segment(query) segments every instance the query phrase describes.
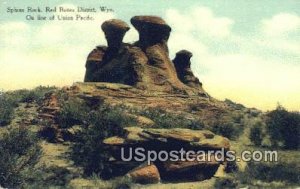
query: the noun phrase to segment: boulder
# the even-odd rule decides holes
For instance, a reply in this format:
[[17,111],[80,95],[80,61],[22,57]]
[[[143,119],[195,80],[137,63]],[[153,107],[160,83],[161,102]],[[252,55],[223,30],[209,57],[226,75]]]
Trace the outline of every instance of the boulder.
[[129,177],[131,178],[133,182],[144,184],[149,184],[158,183],[160,180],[160,174],[158,168],[153,164],[149,165],[143,165],[133,170],[128,173]]
[[213,155],[210,156],[210,160],[208,160],[208,154],[205,154],[205,158],[200,161],[198,161],[196,155],[194,155],[195,160],[193,161],[188,161],[186,158],[185,161],[181,161],[183,160],[173,162],[171,161],[163,162],[161,167],[161,175],[162,179],[169,181],[201,181],[213,177],[218,169],[218,167],[222,166],[222,164],[221,164],[215,160]]

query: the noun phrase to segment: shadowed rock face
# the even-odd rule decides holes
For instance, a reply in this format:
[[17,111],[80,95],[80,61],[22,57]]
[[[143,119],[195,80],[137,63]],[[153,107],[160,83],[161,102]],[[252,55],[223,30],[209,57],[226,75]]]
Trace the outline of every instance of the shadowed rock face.
[[173,61],[174,64],[176,69],[177,75],[180,80],[180,81],[189,86],[195,88],[201,88],[202,84],[199,80],[199,79],[195,77],[190,67],[191,66],[191,62],[190,60],[193,55],[192,54],[192,53],[186,50],[182,50],[178,52],[177,51],[175,59]]
[[131,21],[132,25],[136,28],[139,33],[139,43],[142,47],[146,47],[159,43],[167,42],[168,39],[170,35],[171,30],[170,26],[166,24],[164,20],[159,17],[153,16],[136,16],[131,19]]
[[102,25],[101,27],[104,33],[108,44],[108,48],[120,48],[122,44],[123,38],[125,34],[130,28],[126,23],[121,20],[115,19],[110,19],[112,20],[105,21]]
[[122,42],[125,34],[130,28],[126,23],[121,20],[115,19],[111,19],[103,23],[101,27],[105,35],[107,41],[108,47],[104,46],[99,46],[95,49],[89,54],[87,59],[86,66],[85,82],[104,82],[121,83],[125,83],[131,85],[135,84],[135,74],[133,71],[133,66],[130,64],[128,64],[129,60],[129,54],[127,45]]
[[108,20],[101,25],[107,40],[108,47],[104,46],[99,46],[90,53],[87,59],[86,68],[85,82],[101,82],[120,83],[130,85],[142,89],[173,93],[195,94],[204,93],[200,85],[196,86],[197,90],[184,82],[177,77],[177,73],[173,63],[169,57],[168,47],[167,42],[170,35],[171,29],[162,18],[155,16],[136,16],[131,19],[132,24],[139,34],[139,40],[133,44],[127,44],[122,42],[125,33],[129,30],[129,26],[125,22],[116,19]]

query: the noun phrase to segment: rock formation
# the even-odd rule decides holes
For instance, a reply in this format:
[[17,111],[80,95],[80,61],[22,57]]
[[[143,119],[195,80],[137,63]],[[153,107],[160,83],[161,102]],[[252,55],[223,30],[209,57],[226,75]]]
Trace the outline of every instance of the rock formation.
[[195,77],[191,69],[191,63],[190,58],[192,57],[192,53],[186,50],[182,50],[178,52],[177,51],[175,59],[173,61],[174,64],[176,69],[177,75],[180,80],[180,81],[189,86],[195,88],[201,88],[202,84],[197,77]]
[[[132,127],[125,128],[126,133],[124,137],[119,137],[117,136],[105,139],[104,142],[113,155],[111,164],[117,164],[120,170],[124,170],[125,166],[130,167],[129,165],[137,166],[139,162],[132,160],[122,167],[122,162],[124,165],[124,161],[120,158],[121,148],[124,150],[124,154],[130,154],[129,149],[143,148],[145,152],[152,151],[160,152],[163,151],[169,153],[172,151],[180,152],[182,149],[186,152],[182,154],[185,160],[181,160],[173,161],[169,160],[165,161],[155,160],[151,166],[144,165],[140,162],[141,165],[133,171],[129,172],[129,175],[134,178],[135,181],[145,183],[150,183],[157,182],[161,179],[165,181],[187,181],[204,180],[213,176],[216,172],[220,164],[226,164],[226,161],[217,161],[213,154],[208,153],[208,151],[220,151],[224,148],[224,154],[230,148],[229,139],[216,135],[209,131],[205,130],[201,130],[195,131],[195,130],[175,128],[169,129],[157,129]],[[192,151],[196,153],[202,151],[203,151],[202,158],[202,162],[196,159],[193,161],[188,161],[187,151]],[[200,154],[194,154],[195,157]]]
[[165,21],[159,17],[153,16],[136,16],[131,19],[132,26],[133,25],[139,33],[139,41],[137,42],[137,46],[139,46],[143,49],[145,49],[148,47],[158,44],[162,46],[167,53],[168,53],[167,41],[168,41],[170,35],[171,29],[169,25],[167,25]]
[[104,46],[99,46],[90,53],[87,58],[86,67],[85,82],[101,82],[122,83],[132,85],[135,83],[135,74],[133,71],[133,65],[129,63],[129,57],[128,46],[122,42],[125,34],[129,29],[129,26],[125,22],[116,19],[112,19],[107,21],[103,23],[101,27],[104,33],[107,40],[108,47]]
[[109,50],[110,49],[115,49],[116,51],[120,49],[122,45],[123,38],[125,34],[130,28],[126,23],[120,20],[116,19],[112,19],[104,22],[101,27],[105,35],[106,40],[107,40]]
[[[230,148],[229,140],[223,137],[206,130],[195,130],[180,128],[168,128],[170,129],[156,128],[160,124],[148,115],[151,114],[139,114],[139,110],[146,112],[148,108],[156,108],[165,110],[175,115],[179,115],[184,116],[188,120],[203,120],[206,126],[215,124],[215,119],[222,119],[222,116],[228,116],[233,114],[224,103],[203,96],[184,94],[171,94],[167,92],[146,91],[132,86],[116,83],[90,82],[88,83],[76,83],[72,86],[67,88],[63,88],[64,100],[67,98],[78,98],[84,101],[87,105],[93,109],[105,104],[112,106],[119,106],[132,107],[134,111],[127,111],[124,107],[124,115],[135,120],[135,125],[130,124],[124,128],[124,135],[110,137],[99,141],[104,144],[104,148],[109,156],[109,164],[112,171],[111,176],[128,176],[132,181],[145,184],[148,183],[156,183],[160,181],[166,182],[171,181],[173,182],[203,180],[213,177],[219,168],[227,165],[226,161],[215,161],[214,157],[211,157],[211,161],[163,161],[165,162],[156,161],[149,165],[144,162],[129,161],[122,161],[120,153],[122,147],[127,151],[130,147],[134,148],[141,147],[148,151],[152,150],[159,151],[164,150],[168,153],[173,150],[192,150],[196,152],[200,150],[205,152],[205,156],[210,157],[208,151],[224,149],[226,153]],[[74,125],[70,128],[66,128],[59,125],[59,115],[63,108],[63,102],[58,97],[58,93],[50,94],[45,97],[43,104],[40,109],[39,117],[49,123],[53,126],[41,128],[40,135],[52,142],[72,141],[78,137],[86,127],[82,125]]]
[[[108,46],[99,46],[90,53],[87,59],[86,66],[85,82],[105,82],[127,84],[142,89],[150,90],[173,93],[185,93],[194,94],[203,93],[200,82],[192,73],[190,69],[190,61],[184,62],[179,61],[182,66],[177,66],[176,69],[169,57],[168,45],[167,44],[170,34],[171,28],[162,18],[154,16],[136,16],[131,19],[132,24],[139,34],[139,40],[132,44],[127,44],[122,42],[125,33],[129,30],[129,26],[123,21],[115,19],[109,20],[103,23],[101,28],[105,34]],[[183,66],[186,62],[188,66]],[[176,70],[181,68],[184,70]]]
[[[85,83],[76,83],[70,88],[63,89],[67,96],[79,98],[85,101],[88,106],[97,108],[101,103],[113,106],[123,105],[137,111],[145,111],[149,108],[158,108],[174,114],[184,116],[187,121],[203,120],[204,125],[215,125],[214,121],[228,114],[226,105],[215,100],[207,95],[203,89],[200,81],[196,78],[191,70],[191,52],[184,50],[179,51],[173,61],[169,58],[168,41],[172,29],[162,18],[154,16],[136,16],[131,19],[131,23],[139,34],[139,40],[131,44],[124,43],[123,38],[130,28],[123,20],[114,19],[106,21],[101,26],[107,41],[107,46],[97,46],[88,56],[86,63]],[[127,125],[124,129],[125,135],[110,137],[100,141],[104,146],[104,150],[109,153],[108,160],[113,176],[129,176],[134,182],[143,183],[156,183],[160,181],[179,181],[204,180],[213,176],[221,165],[226,166],[226,160],[218,161],[208,152],[212,150],[230,150],[230,145],[228,139],[206,130],[195,130],[179,128],[164,129],[155,127],[160,124],[145,115],[136,114],[132,111],[123,113],[136,121],[136,125]],[[147,151],[165,151],[169,153],[175,150],[191,150],[195,152],[204,151],[204,157],[208,157],[212,160],[196,161],[188,161],[181,159],[177,161],[154,161],[149,164],[145,161],[123,161],[120,154],[122,147],[125,151],[130,148],[134,149],[141,147]],[[56,102],[51,108],[49,102],[54,100],[49,96],[40,113],[40,117],[50,119],[54,126],[52,130],[45,128],[44,133],[47,137],[53,135],[54,141],[72,141],[82,128],[75,125],[70,128],[59,128],[57,124],[59,119],[57,115],[61,109]],[[182,156],[187,157],[186,152]]]

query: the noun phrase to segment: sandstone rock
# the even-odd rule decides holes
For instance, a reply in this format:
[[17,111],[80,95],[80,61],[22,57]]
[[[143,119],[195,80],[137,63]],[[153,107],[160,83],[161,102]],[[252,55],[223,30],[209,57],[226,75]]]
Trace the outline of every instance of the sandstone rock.
[[106,39],[108,44],[108,48],[114,48],[119,49],[122,44],[123,38],[125,34],[130,28],[124,21],[117,19],[112,19],[104,22],[101,27],[105,34]]
[[131,22],[134,27],[136,28],[139,33],[139,44],[143,47],[145,47],[153,45],[157,43],[160,43],[168,40],[171,30],[170,26],[166,24],[166,23],[162,18],[155,16],[136,16],[132,18],[131,17]]
[[226,169],[225,165],[221,164],[215,174],[214,177],[221,178],[225,178],[226,176],[226,174],[225,167]]
[[215,174],[217,170],[220,165],[220,163],[215,160],[213,155],[211,155],[209,161],[208,160],[208,154],[205,154],[205,159],[199,161],[196,159],[196,155],[194,155],[195,159],[194,161],[187,161],[189,160],[181,161],[182,160],[173,162],[169,161],[165,162],[162,163],[161,174],[162,179],[167,180],[174,181],[201,181],[210,178]]
[[116,146],[124,144],[124,139],[120,137],[114,136],[115,137],[111,137],[103,140],[103,143],[107,145],[111,145],[115,146],[118,145]]
[[[126,23],[121,20],[115,19],[111,19],[103,23],[101,27],[104,32],[107,41],[108,47],[103,46],[99,46],[91,52],[88,56],[86,64],[86,72],[84,82],[97,81],[104,81],[117,82],[122,83],[122,74],[120,77],[120,71],[125,72],[129,70],[126,59],[127,51],[122,41],[125,34],[129,29],[129,27]],[[125,67],[119,65],[118,62],[125,62]],[[110,63],[109,68],[102,68],[108,63]],[[117,67],[113,69],[112,67]]]
[[[121,148],[125,154],[131,149],[133,151],[137,148],[143,148],[145,152],[152,151],[160,152],[164,151],[168,153],[175,150],[179,153],[183,149],[182,156],[177,156],[186,158],[175,161],[170,161],[170,159],[163,161],[157,160],[153,162],[158,169],[162,180],[171,181],[177,181],[181,180],[188,181],[202,180],[210,178],[215,174],[220,164],[224,163],[222,159],[215,160],[215,154],[208,153],[208,151],[222,151],[223,148],[225,153],[230,147],[229,140],[223,137],[216,135],[209,131],[203,130],[194,130],[177,128],[169,129],[158,129],[134,127],[125,127],[125,136],[116,136],[105,139],[103,142],[111,153],[116,162],[122,161],[121,158]],[[137,172],[138,177],[145,177],[140,175],[145,175],[149,167],[148,168],[144,168]],[[201,154],[193,154],[188,156],[188,151]],[[194,158],[192,162],[189,158]]]
[[104,32],[109,34],[111,32],[123,32],[123,33],[128,31],[130,28],[124,21],[117,19],[110,19],[112,20],[108,20],[104,22],[101,26],[101,27]]
[[142,165],[142,166],[137,168],[133,170],[128,173],[129,176],[132,180],[133,181],[137,183],[145,184],[149,184],[158,183],[160,180],[160,174],[157,168],[154,164],[150,165]]
[[[178,172],[186,170],[192,167],[197,168],[197,169],[200,168],[200,169],[204,167],[211,166],[219,165],[219,161],[218,163],[211,154],[210,161],[206,160],[208,156],[208,154],[205,154],[205,158],[203,158],[203,161],[197,161],[196,159],[193,161],[187,161],[189,160],[183,161],[177,161],[173,162],[169,161],[163,163],[163,168],[164,166],[165,171],[170,172]],[[193,156],[196,157],[196,155]]]
[[152,89],[160,91],[164,91],[175,92],[176,90],[180,91],[184,91],[185,87],[177,78],[176,73],[174,66],[169,57],[167,42],[170,35],[171,29],[162,18],[154,16],[136,16],[131,19],[131,22],[136,29],[139,33],[139,41],[135,44],[142,49],[148,59],[146,63],[147,67],[147,71],[145,71],[145,74],[149,75],[150,80],[146,81],[151,84],[150,90]]
[[151,127],[155,125],[155,122],[152,120],[146,117],[142,116],[138,116],[136,117],[137,125],[138,125],[142,127]]
[[60,108],[59,101],[57,96],[54,92],[52,93],[46,94],[44,98],[43,104],[39,107],[38,112],[39,110],[38,118],[46,120],[51,122],[49,123],[54,123],[56,122],[56,118],[60,110]]
[[199,79],[195,77],[191,69],[191,65],[190,58],[192,57],[192,53],[186,50],[182,50],[176,53],[176,55],[175,60],[174,58],[173,62],[175,66],[178,78],[185,84],[191,87],[196,88],[201,88],[202,84],[199,80]]
[[205,130],[194,130],[177,128],[167,129],[157,129],[134,127],[125,127],[125,132],[126,134],[124,138],[120,137],[116,137],[105,139],[104,142],[108,145],[122,145],[124,146],[133,144],[149,142],[156,141],[164,141],[165,144],[174,142],[180,143],[184,146],[190,149],[201,149],[201,148],[218,150],[224,148],[224,150],[229,150],[230,146],[229,141],[227,138],[213,134],[212,132]]
[[136,124],[140,127],[151,127],[155,125],[155,122],[148,118],[143,116],[133,115],[135,114],[127,114],[129,113],[125,114],[128,117],[133,119],[138,123]]
[[131,22],[135,28],[139,33],[139,40],[133,44],[126,44],[122,43],[122,40],[129,27],[124,21],[114,19],[106,21],[102,24],[102,28],[105,34],[108,43],[108,47],[103,46],[99,46],[88,55],[86,66],[85,82],[101,82],[120,83],[130,85],[140,89],[156,91],[161,91],[171,93],[192,94],[205,93],[200,86],[195,90],[184,84],[178,78],[174,65],[169,57],[168,47],[167,42],[170,35],[171,29],[170,27],[162,18],[154,16],[136,16],[131,19]]
[[105,53],[107,49],[107,47],[102,46],[98,46],[98,47],[90,52],[87,58],[87,59],[85,67],[86,67],[86,71],[84,80],[85,82],[89,82],[96,81],[95,78],[96,75],[95,74],[100,66],[101,63],[103,59]]

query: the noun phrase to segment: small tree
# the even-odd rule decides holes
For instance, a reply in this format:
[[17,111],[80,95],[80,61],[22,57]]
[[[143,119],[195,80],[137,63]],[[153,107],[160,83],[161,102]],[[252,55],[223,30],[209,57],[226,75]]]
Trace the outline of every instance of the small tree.
[[286,111],[283,107],[279,106],[278,105],[277,109],[272,111],[267,114],[268,118],[266,124],[267,122],[267,128],[270,135],[271,141],[274,146],[278,146],[281,142],[285,148],[290,149],[298,149],[299,147],[300,135],[300,114],[297,112],[290,112]]
[[255,126],[251,128],[250,131],[250,139],[254,145],[259,146],[261,145],[263,139],[261,127],[258,126],[260,125],[253,125]]
[[12,102],[5,93],[4,93],[0,95],[0,126],[4,126],[9,124],[11,121],[13,117],[14,111],[14,106]]
[[124,134],[123,126],[129,126],[132,121],[131,119],[125,116],[121,110],[110,107],[104,106],[99,109],[91,111],[88,116],[88,126],[81,133],[77,135],[74,145],[72,146],[71,157],[76,164],[82,166],[86,175],[90,176],[94,174],[94,173],[98,175],[103,179],[107,179],[115,175],[124,172],[121,167],[113,167],[108,161],[111,154],[106,150],[102,141],[106,138],[113,136],[120,136]]
[[2,187],[13,188],[18,188],[23,185],[26,179],[26,171],[33,169],[33,167],[37,162],[41,152],[41,148],[37,143],[37,138],[25,128],[20,127],[20,128],[9,130],[9,132],[0,137],[0,184]]

